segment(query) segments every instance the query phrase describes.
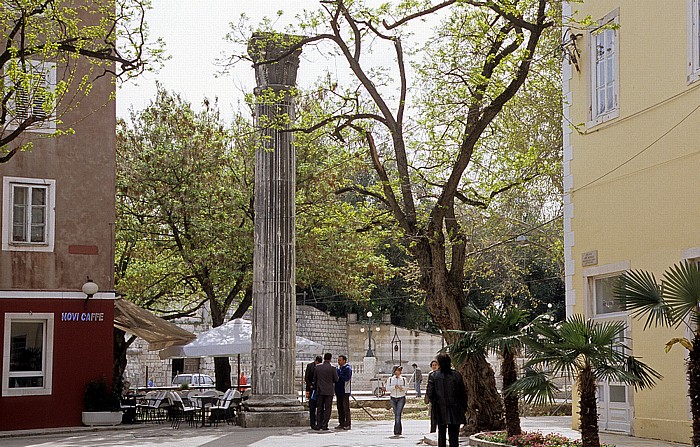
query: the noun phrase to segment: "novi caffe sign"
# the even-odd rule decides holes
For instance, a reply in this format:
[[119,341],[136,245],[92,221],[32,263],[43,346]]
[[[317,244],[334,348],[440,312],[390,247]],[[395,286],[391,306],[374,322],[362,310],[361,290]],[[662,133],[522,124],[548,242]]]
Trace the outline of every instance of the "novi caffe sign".
[[104,312],[63,312],[61,315],[61,321],[80,321],[85,322],[100,321],[104,321]]

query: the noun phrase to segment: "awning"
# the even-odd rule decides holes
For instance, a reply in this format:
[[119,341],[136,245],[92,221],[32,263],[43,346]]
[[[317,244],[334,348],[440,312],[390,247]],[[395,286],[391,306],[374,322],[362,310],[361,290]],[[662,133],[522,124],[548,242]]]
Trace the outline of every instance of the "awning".
[[115,301],[114,326],[124,331],[142,338],[149,343],[149,350],[153,351],[160,350],[173,345],[182,345],[197,338],[194,334],[181,328],[126,300],[118,297]]
[[[229,357],[240,354],[250,353],[252,349],[252,322],[244,319],[234,319],[220,326],[213,328],[206,332],[199,334],[194,341],[181,346],[170,346],[159,353],[160,359],[194,357]],[[300,336],[296,336],[296,352],[300,354],[304,353],[319,354],[324,350],[322,345]]]

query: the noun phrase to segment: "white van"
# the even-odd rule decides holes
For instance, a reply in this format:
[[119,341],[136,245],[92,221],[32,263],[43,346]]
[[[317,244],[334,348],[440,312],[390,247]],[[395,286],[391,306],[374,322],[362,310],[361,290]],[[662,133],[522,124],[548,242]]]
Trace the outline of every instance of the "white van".
[[215,383],[213,379],[208,375],[204,374],[193,373],[195,374],[178,374],[173,378],[172,385],[176,386],[180,386],[186,384],[192,387],[214,387]]

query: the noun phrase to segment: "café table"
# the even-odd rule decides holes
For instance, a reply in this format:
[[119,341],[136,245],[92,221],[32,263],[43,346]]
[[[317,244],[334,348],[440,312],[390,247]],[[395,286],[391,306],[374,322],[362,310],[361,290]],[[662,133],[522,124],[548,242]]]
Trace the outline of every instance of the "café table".
[[188,397],[199,400],[200,404],[200,408],[202,421],[200,426],[202,427],[205,425],[206,407],[207,405],[211,406],[219,400],[218,396],[207,394],[195,394]]

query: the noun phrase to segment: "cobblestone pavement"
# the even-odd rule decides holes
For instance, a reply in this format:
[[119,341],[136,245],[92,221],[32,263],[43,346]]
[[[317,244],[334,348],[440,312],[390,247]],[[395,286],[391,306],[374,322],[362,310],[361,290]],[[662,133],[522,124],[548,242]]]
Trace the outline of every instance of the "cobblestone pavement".
[[[318,432],[304,428],[267,428],[247,429],[224,425],[217,427],[192,428],[185,425],[175,430],[168,424],[143,424],[96,431],[88,428],[77,428],[73,431],[59,433],[46,430],[38,431],[31,436],[10,436],[10,432],[0,432],[0,446],[7,447],[161,447],[169,446],[186,447],[248,446],[253,447],[377,447],[431,445],[436,439],[435,433],[430,435],[427,420],[405,420],[403,424],[403,436],[392,436],[393,421],[379,421],[373,422],[355,421],[351,431],[338,431]],[[572,438],[580,437],[577,431],[571,430],[571,417],[533,417],[522,419],[523,429],[527,431],[557,432]],[[601,442],[614,444],[618,447],[687,447],[687,445],[615,435],[601,434]],[[468,446],[468,439],[463,438],[459,445]],[[426,438],[430,443],[424,443]]]

